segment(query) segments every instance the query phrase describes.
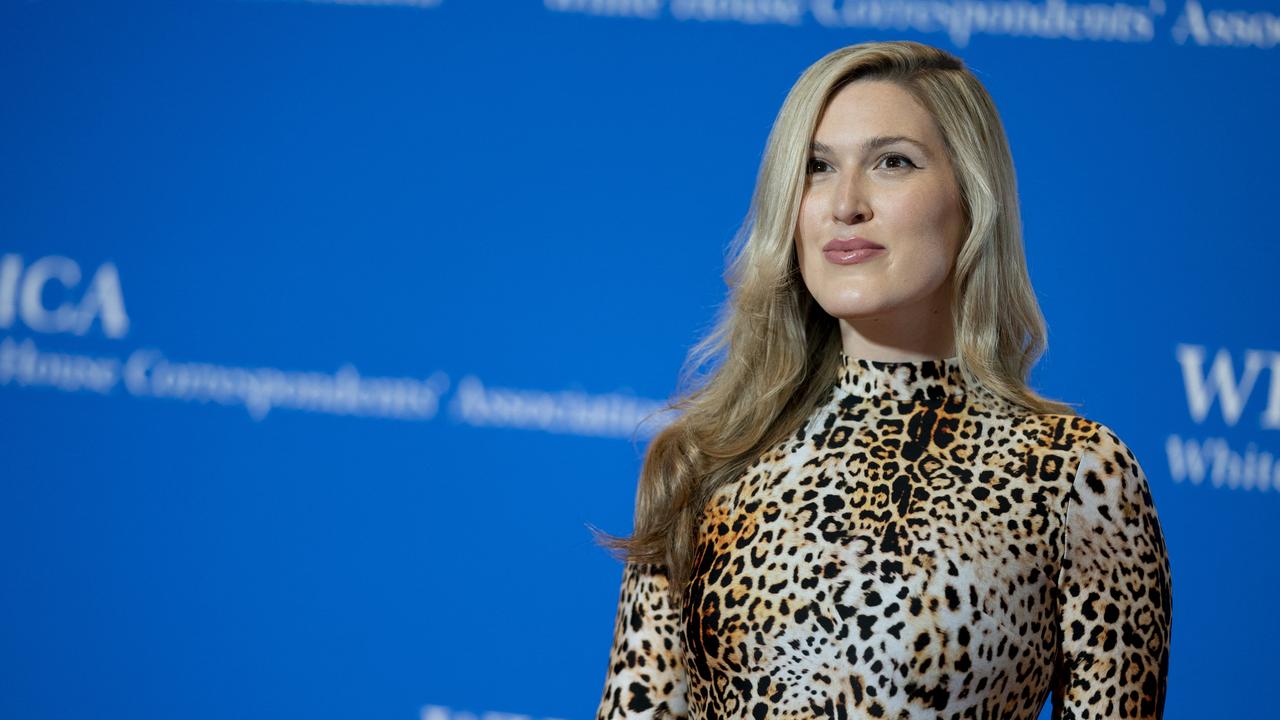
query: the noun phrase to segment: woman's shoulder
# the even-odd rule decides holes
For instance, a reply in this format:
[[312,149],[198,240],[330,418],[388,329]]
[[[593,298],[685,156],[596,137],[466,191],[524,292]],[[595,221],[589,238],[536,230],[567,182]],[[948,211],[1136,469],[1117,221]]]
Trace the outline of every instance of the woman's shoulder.
[[1117,449],[1128,451],[1128,446],[1113,428],[1099,420],[1081,414],[1036,412],[1025,410],[1003,414],[1001,418],[1020,434],[1037,438],[1042,445],[1054,449],[1080,452]]
[[1112,452],[1119,451],[1132,456],[1132,452],[1126,443],[1113,428],[1100,420],[1083,415],[1060,413],[1035,413],[1027,416],[1047,434],[1046,439],[1058,445],[1065,445],[1080,452]]
[[1151,503],[1149,483],[1137,454],[1115,429],[1100,420],[1081,415],[1046,413],[1033,416],[1040,436],[1040,445],[1048,451],[1058,453],[1062,460],[1065,477],[1071,478],[1073,494],[1077,500],[1091,497],[1097,500],[1114,499],[1121,495],[1141,499],[1146,505]]
[[1011,436],[1021,438],[1026,452],[1043,460],[1051,457],[1055,465],[1069,476],[1075,476],[1093,464],[1103,464],[1109,474],[1140,474],[1141,468],[1135,452],[1117,431],[1103,421],[1080,414],[1024,412],[1003,416]]

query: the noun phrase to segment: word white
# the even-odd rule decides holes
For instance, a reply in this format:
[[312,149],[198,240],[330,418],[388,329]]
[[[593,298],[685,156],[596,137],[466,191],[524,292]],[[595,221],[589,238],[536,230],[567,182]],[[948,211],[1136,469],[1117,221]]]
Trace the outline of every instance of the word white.
[[1266,491],[1272,488],[1280,489],[1280,466],[1271,452],[1259,452],[1253,443],[1248,444],[1243,455],[1233,450],[1227,441],[1221,438],[1210,438],[1200,442],[1182,439],[1176,435],[1170,435],[1165,443],[1172,479],[1176,482],[1187,481],[1194,485],[1200,485],[1207,480],[1214,488],[1226,487],[1232,489],[1237,489]]
[[110,338],[121,338],[126,334],[129,324],[117,269],[113,263],[102,263],[77,303],[66,299],[54,309],[44,306],[45,289],[54,289],[50,282],[57,281],[65,296],[78,285],[82,277],[80,266],[73,260],[60,256],[48,256],[37,259],[24,269],[21,255],[6,254],[0,258],[0,329],[11,328],[16,318],[33,331],[44,333],[68,333],[85,336],[95,319],[100,319],[103,333]]
[[642,437],[651,437],[670,420],[659,416],[651,423],[644,423],[645,418],[664,409],[663,403],[619,394],[591,395],[572,391],[552,392],[495,388],[486,388],[481,381],[473,376],[466,376],[461,381],[451,406],[452,415],[463,423],[478,426],[497,426],[541,430],[556,433],[596,436],[629,437],[634,433]]
[[1176,348],[1176,357],[1181,366],[1185,391],[1190,415],[1198,423],[1203,423],[1216,396],[1224,422],[1233,427],[1239,419],[1251,395],[1259,373],[1265,366],[1270,368],[1270,380],[1266,406],[1261,417],[1261,427],[1268,429],[1280,429],[1280,351],[1244,350],[1244,368],[1238,381],[1234,373],[1231,353],[1224,348],[1219,349],[1207,374],[1204,370],[1205,347],[1180,343]]

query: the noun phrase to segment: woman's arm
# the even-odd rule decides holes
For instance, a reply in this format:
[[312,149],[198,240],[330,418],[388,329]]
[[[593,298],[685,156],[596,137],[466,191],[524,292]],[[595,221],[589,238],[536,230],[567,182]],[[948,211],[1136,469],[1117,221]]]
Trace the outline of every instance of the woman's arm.
[[668,592],[669,585],[667,572],[662,565],[628,562],[624,567],[612,648],[602,699],[597,712],[597,720],[637,719],[680,720],[687,718],[685,671],[683,667],[679,607],[674,607]]
[[1065,549],[1059,582],[1059,615],[1060,649],[1058,673],[1053,688],[1053,719],[1062,720],[1085,718],[1161,718],[1164,707],[1171,627],[1171,575],[1165,542],[1145,473],[1128,447],[1107,426],[1098,423],[1094,443],[1083,452],[1067,500]]

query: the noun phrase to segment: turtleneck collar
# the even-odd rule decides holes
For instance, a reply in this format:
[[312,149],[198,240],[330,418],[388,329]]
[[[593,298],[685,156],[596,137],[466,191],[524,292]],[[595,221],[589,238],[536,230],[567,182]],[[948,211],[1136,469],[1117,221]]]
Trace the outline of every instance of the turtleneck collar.
[[840,354],[841,363],[837,385],[841,394],[867,400],[914,402],[939,401],[948,397],[962,399],[967,391],[958,356],[939,359],[900,361],[880,361],[848,356],[842,350]]

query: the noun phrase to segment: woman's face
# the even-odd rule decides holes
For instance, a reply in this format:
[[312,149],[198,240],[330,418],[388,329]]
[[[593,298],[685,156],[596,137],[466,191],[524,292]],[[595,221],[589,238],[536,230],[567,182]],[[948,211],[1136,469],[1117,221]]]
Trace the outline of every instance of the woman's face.
[[[966,227],[960,194],[940,133],[928,112],[904,89],[887,81],[859,80],[845,86],[831,100],[821,116],[812,144],[796,237],[799,268],[810,293],[827,313],[842,320],[911,324],[914,329],[899,329],[909,334],[930,330],[922,325],[950,321],[950,275]],[[882,249],[854,250],[841,241],[869,242]]]

